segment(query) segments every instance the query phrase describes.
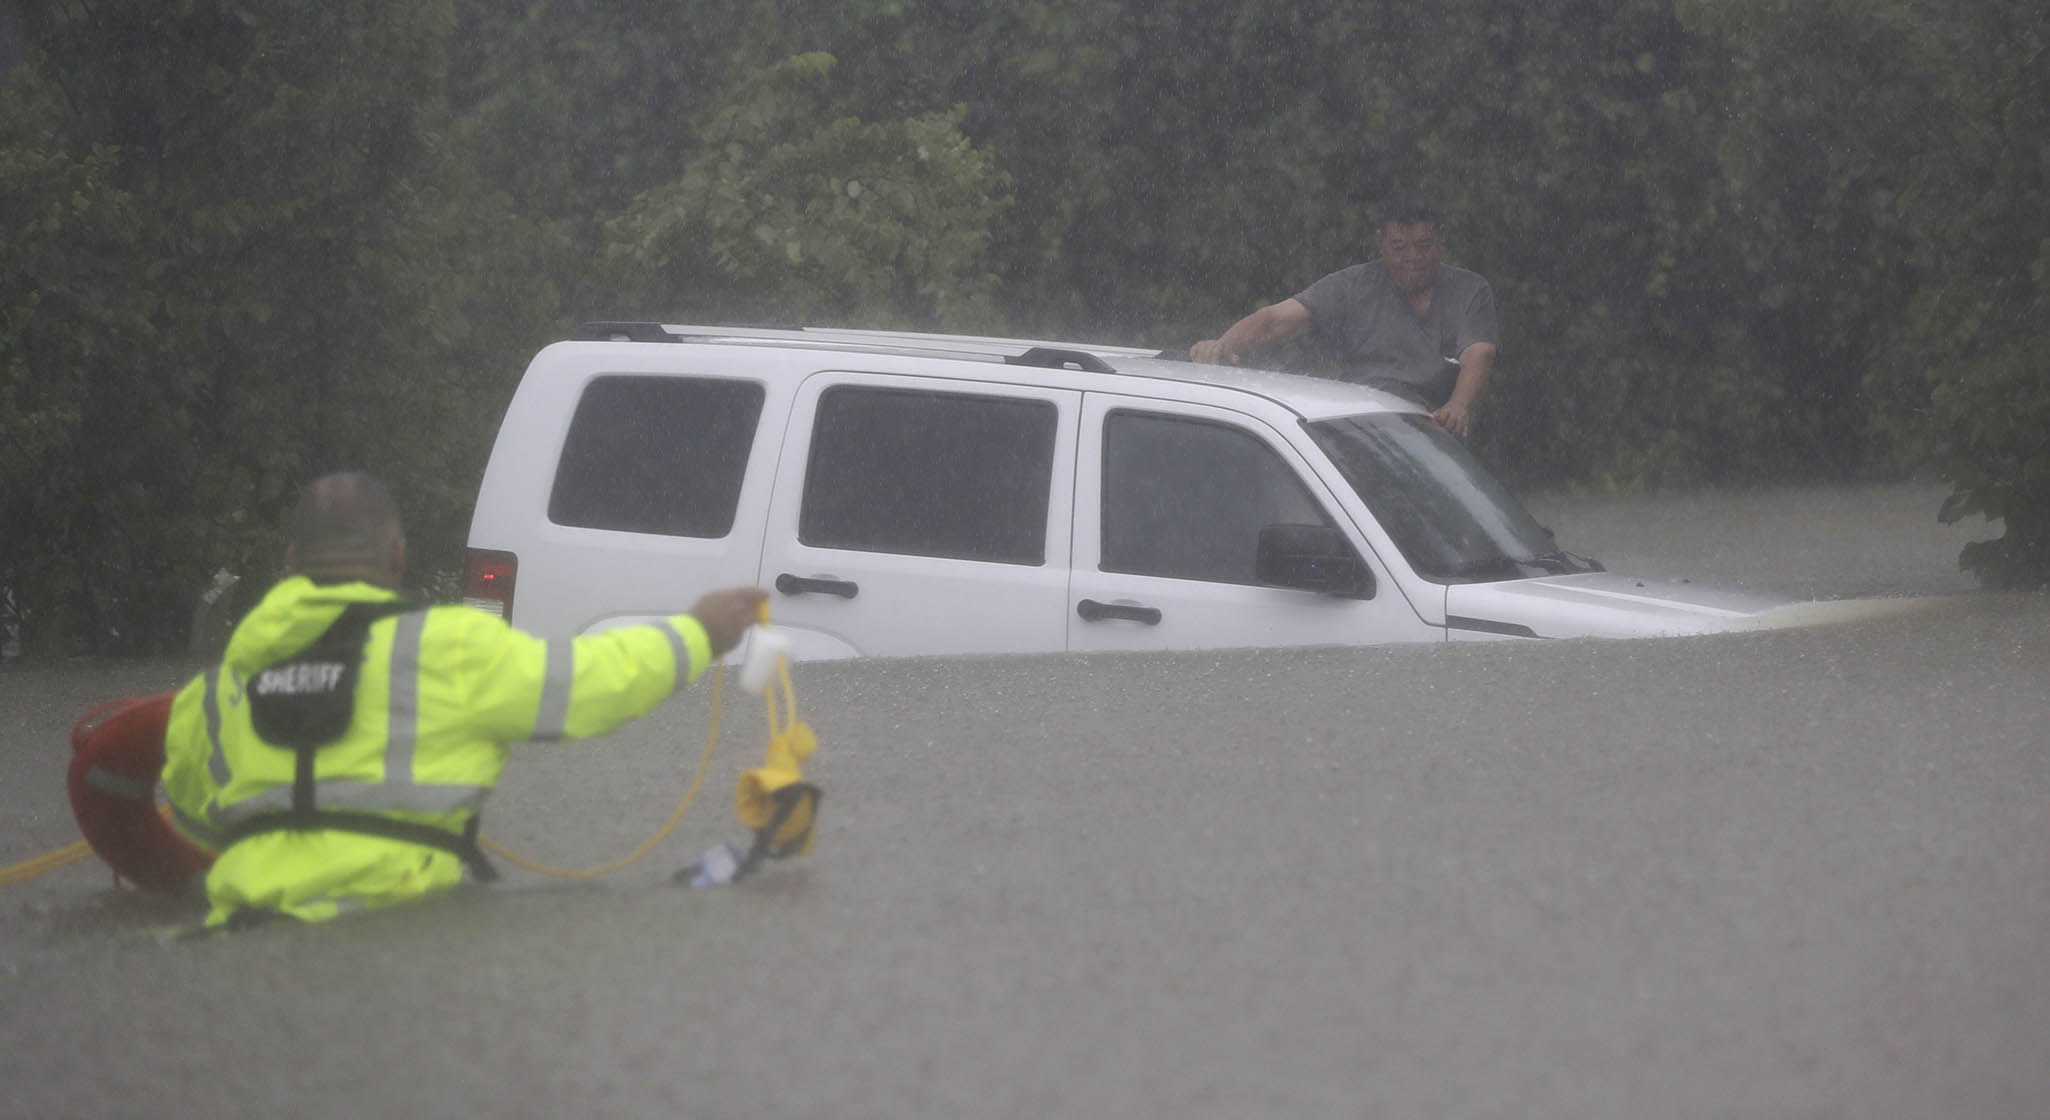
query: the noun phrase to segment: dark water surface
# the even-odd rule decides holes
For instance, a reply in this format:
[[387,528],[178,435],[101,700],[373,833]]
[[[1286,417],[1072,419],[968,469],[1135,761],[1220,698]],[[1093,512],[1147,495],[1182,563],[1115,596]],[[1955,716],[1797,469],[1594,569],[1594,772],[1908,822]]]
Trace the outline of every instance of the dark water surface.
[[[728,795],[762,741],[758,701],[734,693],[705,797],[653,858],[597,883],[562,883],[512,870],[503,886],[363,919],[174,944],[152,933],[177,915],[111,885],[97,863],[0,890],[0,1116],[854,1116],[2044,1117],[2050,1107],[2050,598],[1971,593],[1953,558],[1984,527],[1935,525],[1936,488],[1883,487],[1643,501],[1534,502],[1565,545],[1630,571],[1805,596],[1936,595],[1923,610],[1827,628],[1674,640],[869,662],[799,666],[799,695],[824,744],[810,771],[829,790],[818,851],[735,889],[693,892],[666,885],[669,871],[733,829]],[[493,805],[486,830],[524,854],[559,863],[598,862],[627,852],[667,816],[704,741],[709,691],[697,690],[612,740],[523,751]],[[67,726],[91,700],[174,685],[177,665],[0,670],[0,864],[36,855],[76,838],[61,792]]]

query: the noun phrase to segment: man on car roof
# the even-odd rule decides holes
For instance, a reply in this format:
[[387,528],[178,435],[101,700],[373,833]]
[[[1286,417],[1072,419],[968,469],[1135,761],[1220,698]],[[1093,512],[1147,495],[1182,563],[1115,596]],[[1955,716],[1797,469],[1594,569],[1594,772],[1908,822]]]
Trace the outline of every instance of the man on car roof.
[[1398,195],[1384,207],[1377,240],[1380,258],[1328,274],[1294,296],[1264,307],[1241,319],[1219,338],[1197,342],[1189,353],[1194,362],[1236,365],[1246,353],[1309,331],[1313,341],[1337,358],[1342,379],[1394,393],[1430,409],[1435,420],[1457,436],[1468,433],[1473,408],[1486,387],[1500,339],[1491,285],[1475,272],[1443,264],[1444,236],[1436,209],[1414,196]]

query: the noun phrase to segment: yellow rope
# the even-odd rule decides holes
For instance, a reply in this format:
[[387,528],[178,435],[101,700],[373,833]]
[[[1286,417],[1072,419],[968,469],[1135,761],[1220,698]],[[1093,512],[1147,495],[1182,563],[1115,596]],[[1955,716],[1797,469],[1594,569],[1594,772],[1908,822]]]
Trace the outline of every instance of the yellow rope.
[[89,844],[82,840],[61,848],[5,868],[0,868],[0,886],[11,885],[50,873],[88,858],[93,854]]
[[787,661],[779,660],[777,664],[778,674],[784,697],[784,713],[789,723],[778,722],[777,688],[768,687],[763,690],[767,726],[771,737],[779,735],[796,723],[796,712],[794,691],[789,673]]
[[706,746],[689,786],[670,817],[653,835],[630,854],[610,862],[587,868],[569,868],[550,865],[528,859],[506,849],[488,836],[478,836],[480,846],[510,863],[527,871],[560,878],[579,879],[595,878],[628,867],[646,856],[670,835],[693,803],[703,783],[717,742],[722,704],[724,665],[716,666]]

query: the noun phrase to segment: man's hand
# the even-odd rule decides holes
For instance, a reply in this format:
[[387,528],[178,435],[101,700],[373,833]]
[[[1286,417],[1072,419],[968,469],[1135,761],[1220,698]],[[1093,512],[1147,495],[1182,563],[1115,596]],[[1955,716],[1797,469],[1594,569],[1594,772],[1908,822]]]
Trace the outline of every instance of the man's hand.
[[749,627],[759,621],[761,605],[767,601],[767,592],[757,587],[742,587],[710,592],[701,597],[690,612],[705,629],[715,659],[736,646]]
[[1432,413],[1432,418],[1447,430],[1463,439],[1468,433],[1471,409],[1487,387],[1496,350],[1495,343],[1478,340],[1468,345],[1458,356],[1459,371],[1456,383],[1446,404]]
[[1309,327],[1311,316],[1308,308],[1296,299],[1291,298],[1257,310],[1236,323],[1219,338],[1196,343],[1190,350],[1191,360],[1197,363],[1238,365],[1243,355],[1273,343],[1294,337]]
[[1433,420],[1452,433],[1463,438],[1467,435],[1470,423],[1470,405],[1453,399],[1431,414]]

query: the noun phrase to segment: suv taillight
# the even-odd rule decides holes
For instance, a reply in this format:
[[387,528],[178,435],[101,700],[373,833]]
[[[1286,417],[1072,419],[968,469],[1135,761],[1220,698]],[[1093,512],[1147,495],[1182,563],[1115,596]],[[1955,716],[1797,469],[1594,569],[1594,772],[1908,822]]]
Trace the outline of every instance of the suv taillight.
[[463,597],[463,604],[488,611],[507,621],[511,621],[513,597],[517,568],[516,555],[507,551],[470,548],[467,552]]

